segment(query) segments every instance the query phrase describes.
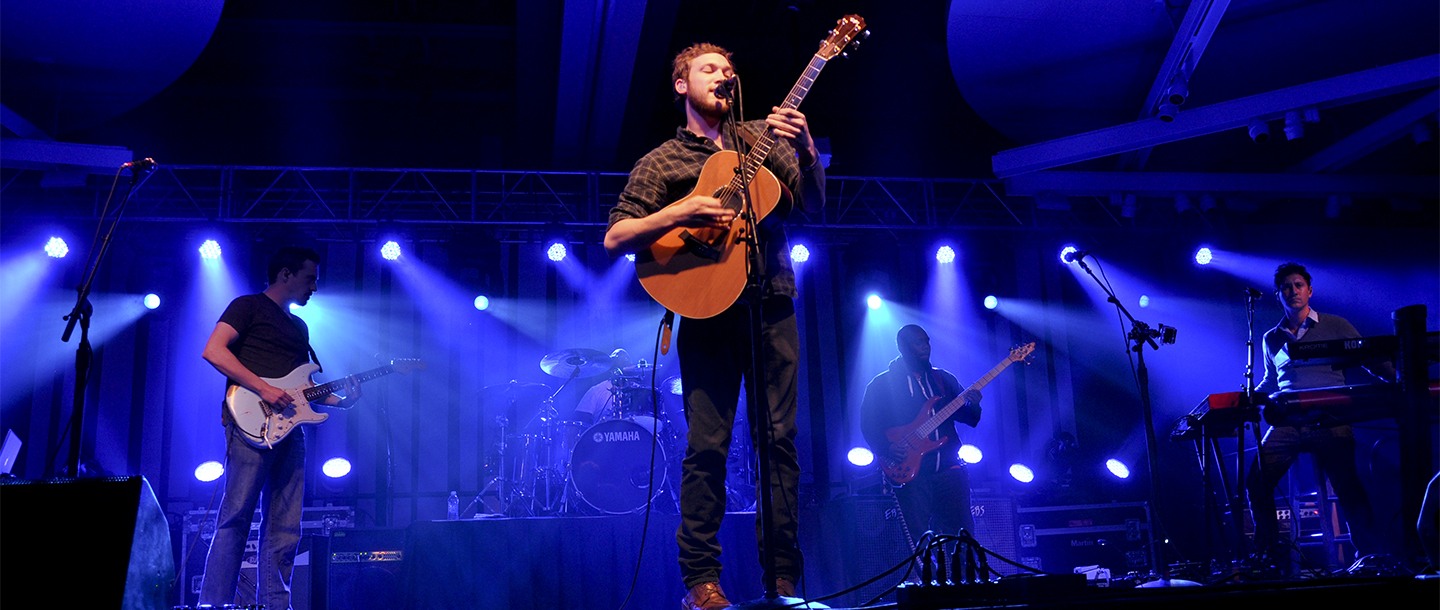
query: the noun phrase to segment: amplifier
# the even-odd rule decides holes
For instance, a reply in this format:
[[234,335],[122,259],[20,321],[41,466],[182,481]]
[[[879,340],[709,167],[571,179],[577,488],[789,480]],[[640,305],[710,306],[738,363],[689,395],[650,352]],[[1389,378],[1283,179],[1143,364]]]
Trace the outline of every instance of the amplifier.
[[[182,605],[197,605],[206,560],[218,517],[218,511],[195,510],[186,513],[181,531],[180,562],[180,576],[177,592],[178,603]],[[295,572],[292,578],[292,602],[296,610],[309,610],[309,605],[302,606],[299,598],[301,594],[300,587],[304,587],[307,594],[310,590],[310,566],[322,559],[310,553],[314,538],[331,536],[335,531],[354,527],[354,507],[323,506],[302,508],[302,540],[297,554]],[[242,593],[236,603],[254,604],[259,532],[261,513],[257,510],[253,519],[242,563],[240,586]]]
[[325,565],[317,567],[317,579],[326,582],[325,590],[314,595],[311,610],[398,610],[403,601],[399,594],[403,575],[401,571],[406,534],[404,528],[375,528],[337,531],[328,541]]

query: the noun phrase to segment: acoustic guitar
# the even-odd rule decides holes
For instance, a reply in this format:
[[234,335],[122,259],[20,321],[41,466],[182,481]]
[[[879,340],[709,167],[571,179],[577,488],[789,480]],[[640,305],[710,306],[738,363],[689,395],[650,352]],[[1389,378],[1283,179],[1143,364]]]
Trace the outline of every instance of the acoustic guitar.
[[[655,241],[647,250],[637,253],[636,266],[641,284],[654,299],[671,311],[688,318],[708,318],[720,314],[738,299],[746,283],[746,256],[744,244],[750,230],[742,218],[745,199],[742,185],[748,183],[749,198],[754,207],[756,222],[761,222],[777,206],[783,190],[778,180],[762,163],[776,142],[774,134],[767,128],[743,159],[734,151],[725,150],[713,154],[704,165],[696,185],[690,193],[669,205],[675,205],[697,196],[713,196],[736,214],[728,228],[674,228]],[[865,20],[855,15],[847,15],[838,21],[787,96],[781,107],[793,109],[799,106],[826,62],[857,42],[865,32]]]

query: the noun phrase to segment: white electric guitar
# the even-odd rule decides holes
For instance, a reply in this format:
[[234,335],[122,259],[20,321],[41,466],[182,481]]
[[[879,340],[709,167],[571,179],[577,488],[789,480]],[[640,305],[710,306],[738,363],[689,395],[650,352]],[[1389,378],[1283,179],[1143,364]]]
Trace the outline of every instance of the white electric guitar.
[[320,366],[306,362],[284,377],[276,379],[261,378],[271,385],[285,390],[293,399],[292,405],[282,410],[278,410],[255,393],[239,385],[230,386],[226,394],[225,404],[246,442],[258,448],[271,448],[286,437],[297,425],[321,423],[329,418],[328,414],[315,412],[310,406],[311,402],[322,400],[345,387],[347,379],[353,378],[357,383],[371,380],[395,372],[405,374],[413,370],[424,370],[427,365],[419,359],[397,359],[384,366],[316,386],[310,377]]

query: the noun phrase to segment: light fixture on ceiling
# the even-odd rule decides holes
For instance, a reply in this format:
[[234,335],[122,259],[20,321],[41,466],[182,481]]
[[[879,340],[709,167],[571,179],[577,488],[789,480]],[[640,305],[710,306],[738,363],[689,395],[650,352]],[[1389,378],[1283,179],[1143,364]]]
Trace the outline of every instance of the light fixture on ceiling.
[[1163,122],[1173,122],[1178,114],[1178,105],[1172,103],[1167,100],[1167,101],[1161,103],[1158,108],[1157,117]]
[[1269,123],[1257,118],[1250,122],[1248,130],[1249,137],[1257,144],[1264,144],[1270,137]]
[[1137,196],[1133,193],[1128,193],[1123,196],[1120,211],[1121,216],[1125,218],[1129,218],[1133,219],[1136,215],[1138,208]]
[[1168,102],[1177,106],[1183,105],[1188,97],[1188,80],[1183,72],[1176,74],[1170,86],[1166,91],[1166,98]]
[[1290,110],[1284,116],[1284,131],[1287,141],[1292,140],[1300,139],[1304,137],[1304,129],[1301,112],[1297,110]]

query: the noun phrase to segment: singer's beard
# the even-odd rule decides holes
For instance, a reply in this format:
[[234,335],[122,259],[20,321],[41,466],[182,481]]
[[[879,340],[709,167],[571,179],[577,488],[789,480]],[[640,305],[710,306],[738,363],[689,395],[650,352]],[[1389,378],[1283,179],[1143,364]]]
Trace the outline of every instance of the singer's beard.
[[729,111],[728,100],[715,98],[711,91],[691,89],[687,96],[687,101],[700,115],[716,119],[723,119]]

